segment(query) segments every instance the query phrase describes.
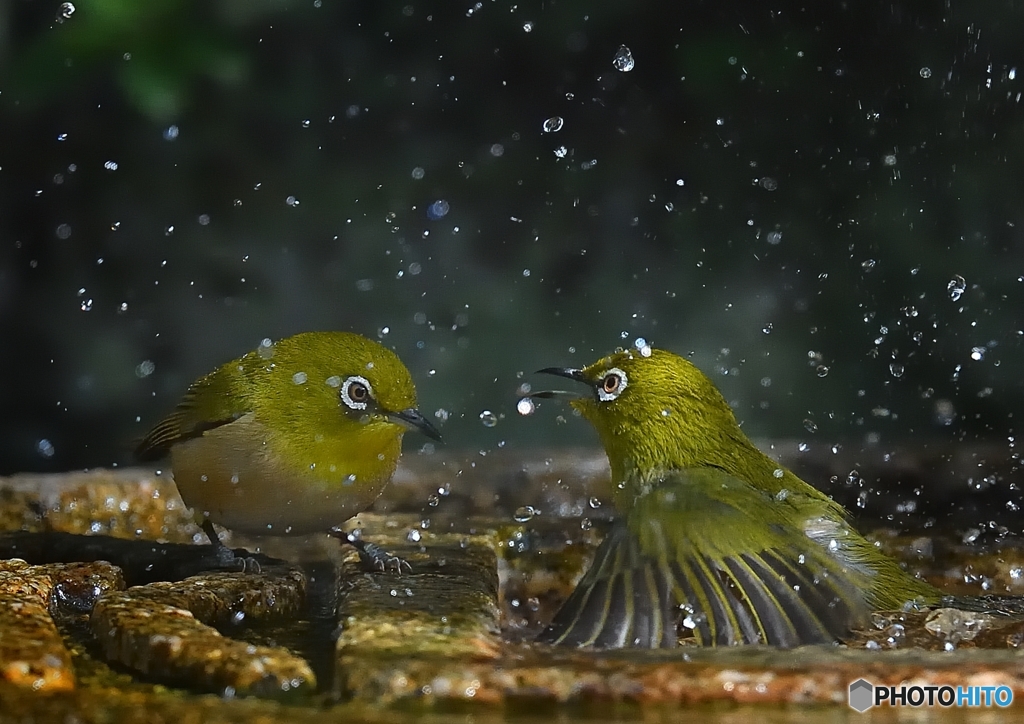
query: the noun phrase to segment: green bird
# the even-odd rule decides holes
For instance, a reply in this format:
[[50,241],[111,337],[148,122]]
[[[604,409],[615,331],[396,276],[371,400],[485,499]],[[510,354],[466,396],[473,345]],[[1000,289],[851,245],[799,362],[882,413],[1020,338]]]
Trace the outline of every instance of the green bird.
[[[573,398],[570,404],[596,428],[610,463],[617,518],[583,578],[539,640],[555,644],[603,647],[672,647],[688,628],[700,645],[767,644],[786,647],[836,641],[867,622],[871,611],[937,605],[944,596],[937,588],[908,574],[850,526],[844,508],[757,449],[742,431],[729,405],[709,378],[688,361],[671,352],[646,347],[617,352],[582,369],[552,368],[541,370],[589,385],[591,394]],[[565,392],[538,392],[539,397],[563,396]]]
[[169,455],[176,488],[214,545],[221,546],[213,522],[247,534],[281,536],[326,532],[358,548],[368,562],[379,567],[403,564],[371,543],[352,537],[338,526],[374,503],[390,480],[400,458],[403,433],[413,429],[440,441],[438,430],[416,409],[416,391],[408,369],[391,350],[358,334],[343,332],[307,332],[273,342],[267,341],[257,349],[224,364],[194,382],[176,408],[149,432],[136,450],[140,459],[154,459]]

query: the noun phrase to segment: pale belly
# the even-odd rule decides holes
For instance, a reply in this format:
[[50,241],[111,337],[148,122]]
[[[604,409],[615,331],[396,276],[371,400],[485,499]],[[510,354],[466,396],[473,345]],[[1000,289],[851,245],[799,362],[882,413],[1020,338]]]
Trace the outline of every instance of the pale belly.
[[336,464],[333,470],[312,470],[303,465],[297,470],[284,468],[265,445],[253,444],[253,421],[242,419],[209,431],[201,437],[179,443],[172,448],[171,459],[175,483],[183,500],[195,513],[229,529],[255,535],[299,535],[327,531],[368,508],[379,496],[391,476],[393,465],[374,478],[352,479],[350,471]]

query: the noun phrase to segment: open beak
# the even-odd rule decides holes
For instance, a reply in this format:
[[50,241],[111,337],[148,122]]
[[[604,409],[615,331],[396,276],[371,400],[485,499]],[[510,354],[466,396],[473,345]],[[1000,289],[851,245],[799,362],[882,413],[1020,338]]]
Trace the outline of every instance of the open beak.
[[387,413],[389,418],[410,430],[421,432],[428,437],[437,441],[442,441],[441,434],[434,425],[415,408],[409,408],[401,411]]
[[[567,368],[550,367],[536,371],[537,374],[549,374],[566,378],[581,382],[591,386],[591,382],[584,376],[583,369]],[[534,398],[549,399],[558,398],[577,399],[585,396],[575,392],[559,390],[541,390],[543,391],[531,392],[527,397]]]

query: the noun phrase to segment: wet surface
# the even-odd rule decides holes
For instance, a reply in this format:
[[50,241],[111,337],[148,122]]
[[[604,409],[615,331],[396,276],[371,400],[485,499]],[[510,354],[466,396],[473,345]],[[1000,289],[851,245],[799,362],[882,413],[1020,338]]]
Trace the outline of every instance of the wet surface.
[[[1024,625],[1018,611],[968,612],[953,609],[879,613],[843,647],[701,649],[685,645],[670,651],[577,652],[529,644],[584,571],[612,513],[605,501],[606,473],[599,451],[583,451],[522,458],[410,456],[374,513],[361,515],[348,526],[412,564],[412,573],[366,572],[353,552],[324,535],[301,539],[227,539],[253,553],[257,564],[240,573],[215,556],[165,477],[142,469],[0,479],[0,559],[0,597],[0,718],[58,720],[73,713],[78,721],[359,721],[446,720],[446,713],[470,713],[473,721],[607,721],[642,717],[645,721],[732,720],[755,704],[759,721],[860,717],[845,705],[848,683],[862,677],[874,682],[1009,686],[1018,699],[1024,695]],[[1024,548],[1001,521],[981,526],[987,502],[971,500],[959,522],[947,520],[926,503],[861,528],[912,571],[955,595],[1024,594]],[[899,500],[905,479],[928,468],[902,455],[899,467],[891,460],[851,461]],[[833,454],[809,467],[830,463],[840,472],[852,463]],[[979,466],[977,457],[966,456],[964,479]],[[849,483],[834,471],[837,498]],[[882,720],[900,713],[883,707],[872,715]],[[999,714],[994,710],[975,710],[971,720]]]

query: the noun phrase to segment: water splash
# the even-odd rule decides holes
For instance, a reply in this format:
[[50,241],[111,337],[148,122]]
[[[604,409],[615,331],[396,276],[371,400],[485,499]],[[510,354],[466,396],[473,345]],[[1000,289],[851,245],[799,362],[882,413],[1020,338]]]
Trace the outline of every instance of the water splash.
[[629,72],[633,70],[635,66],[635,61],[630,50],[626,45],[621,45],[615,55],[612,62],[615,69],[621,72]]

